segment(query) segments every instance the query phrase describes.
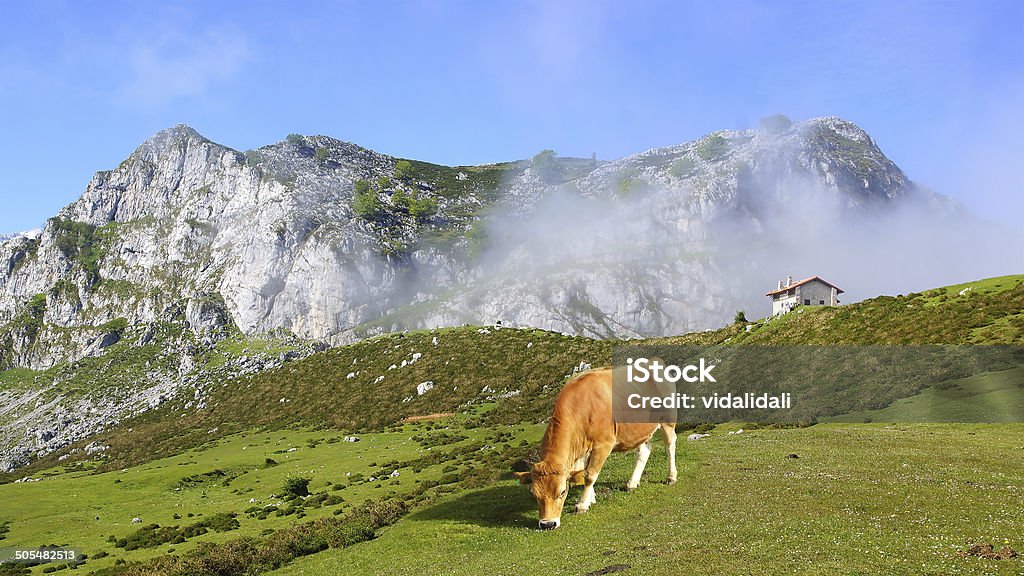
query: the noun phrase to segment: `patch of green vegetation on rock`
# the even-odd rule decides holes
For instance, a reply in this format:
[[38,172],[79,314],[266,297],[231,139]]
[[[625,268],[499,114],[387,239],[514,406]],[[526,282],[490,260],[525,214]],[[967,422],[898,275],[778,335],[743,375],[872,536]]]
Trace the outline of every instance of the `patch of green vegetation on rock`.
[[726,155],[730,149],[730,144],[728,140],[719,133],[713,133],[703,138],[696,144],[695,151],[700,158],[706,161],[715,161]]
[[47,294],[36,294],[30,298],[16,315],[5,325],[0,333],[0,370],[6,370],[16,367],[15,351],[16,347],[16,339],[30,347],[35,343],[39,333],[43,328],[44,317],[47,309]]

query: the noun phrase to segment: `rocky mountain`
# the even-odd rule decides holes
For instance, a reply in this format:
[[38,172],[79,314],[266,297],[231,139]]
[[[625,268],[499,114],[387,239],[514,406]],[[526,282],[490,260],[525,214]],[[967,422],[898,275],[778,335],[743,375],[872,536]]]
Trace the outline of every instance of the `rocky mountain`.
[[[301,355],[319,345],[338,345],[388,331],[469,323],[535,327],[595,337],[656,336],[710,328],[728,322],[736,310],[763,299],[762,286],[738,281],[754,270],[772,277],[780,272],[762,256],[786,249],[786,230],[867,221],[905,208],[929,214],[959,214],[956,204],[915,185],[857,125],[831,116],[797,123],[773,116],[756,129],[716,132],[692,142],[647,151],[614,161],[562,158],[547,150],[528,160],[493,165],[449,167],[395,158],[327,137],[291,135],[284,141],[244,153],[213,142],[183,124],[153,135],[116,168],[96,173],[81,197],[48,221],[39,236],[18,236],[0,243],[0,369],[31,369],[22,384],[2,391],[0,416],[9,423],[7,439],[35,429],[33,450],[46,450],[151,406],[188,384],[199,402],[210,350],[231,339],[264,338],[290,342],[287,349]],[[132,366],[145,365],[128,380],[97,390],[96,379],[78,386],[93,392],[71,396],[57,384],[76,381],[93,360],[114,367],[111,349]],[[238,372],[276,361],[273,355],[240,355],[220,369]],[[49,433],[37,426],[58,410],[64,424]]]
[[24,232],[8,233],[0,233],[0,243],[3,243],[13,239],[21,238],[36,239],[42,233],[42,229],[32,229]]
[[[123,318],[128,325],[181,320],[198,339],[211,343],[233,325],[248,335],[284,330],[299,337],[338,344],[390,329],[499,321],[604,337],[649,336],[710,327],[726,321],[735,300],[717,276],[712,230],[727,226],[757,230],[771,221],[774,206],[800,202],[807,192],[839,204],[844,215],[859,218],[908,199],[926,197],[857,126],[836,118],[822,118],[791,125],[777,123],[755,130],[717,132],[695,142],[651,150],[611,162],[565,159],[544,152],[530,161],[488,166],[452,168],[400,160],[330,138],[291,136],[289,140],[244,153],[213,143],[186,126],[176,126],[149,139],[115,169],[97,173],[80,199],[49,221],[39,237],[8,240],[0,249],[0,321],[7,324],[2,363],[39,369],[79,357],[106,335],[96,328]],[[637,246],[609,246],[597,236],[628,237]],[[643,269],[643,279],[627,274],[608,274],[615,266]],[[638,233],[610,234],[609,229],[639,226]],[[593,238],[577,233],[599,222]],[[569,263],[557,252],[573,254]]]

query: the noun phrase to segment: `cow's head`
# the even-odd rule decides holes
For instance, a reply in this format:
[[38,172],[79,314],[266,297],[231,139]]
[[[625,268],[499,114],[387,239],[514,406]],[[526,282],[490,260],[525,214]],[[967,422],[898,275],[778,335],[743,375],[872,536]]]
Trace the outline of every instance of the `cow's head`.
[[560,516],[571,484],[581,484],[584,476],[584,471],[570,472],[564,467],[541,461],[536,463],[529,472],[518,472],[514,473],[522,484],[531,484],[531,491],[538,504],[538,510],[539,518],[538,527],[543,530],[559,528]]

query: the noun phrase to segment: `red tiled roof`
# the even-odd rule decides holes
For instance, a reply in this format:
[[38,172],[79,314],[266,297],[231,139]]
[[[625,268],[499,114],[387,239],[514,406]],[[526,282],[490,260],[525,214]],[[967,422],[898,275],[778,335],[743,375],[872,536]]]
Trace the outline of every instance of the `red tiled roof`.
[[774,290],[767,293],[766,296],[773,296],[787,291],[793,288],[816,280],[837,290],[837,295],[845,292],[837,286],[829,282],[828,282],[817,276],[813,276],[793,283],[780,289]]

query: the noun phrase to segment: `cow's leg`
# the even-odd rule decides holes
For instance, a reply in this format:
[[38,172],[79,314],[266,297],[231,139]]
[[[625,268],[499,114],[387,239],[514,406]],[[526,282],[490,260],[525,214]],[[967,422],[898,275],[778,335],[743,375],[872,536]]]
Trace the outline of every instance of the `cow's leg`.
[[670,485],[674,485],[677,480],[676,455],[676,442],[677,436],[674,424],[662,423],[661,427],[668,455],[669,463],[669,470],[667,482]]
[[585,470],[585,483],[584,488],[575,509],[579,513],[586,512],[592,504],[596,502],[596,497],[594,486],[597,480],[601,470],[614,445],[608,444],[606,445],[598,445],[594,447]]
[[637,458],[635,467],[631,477],[625,488],[630,491],[635,489],[638,485],[643,472],[651,452],[651,440],[649,437],[645,442],[640,445],[637,450]]

